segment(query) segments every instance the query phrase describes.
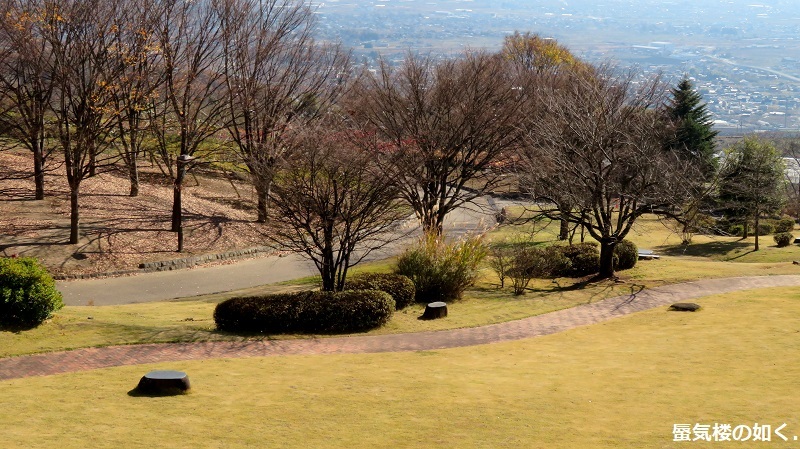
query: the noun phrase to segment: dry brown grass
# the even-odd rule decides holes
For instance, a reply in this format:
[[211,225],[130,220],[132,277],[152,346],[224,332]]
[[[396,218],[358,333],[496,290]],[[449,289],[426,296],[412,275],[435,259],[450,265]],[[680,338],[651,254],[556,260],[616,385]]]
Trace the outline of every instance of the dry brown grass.
[[81,186],[81,239],[78,245],[66,245],[69,233],[69,191],[62,167],[46,176],[46,200],[34,201],[33,179],[18,176],[29,172],[31,163],[28,152],[0,152],[0,255],[36,256],[56,274],[90,273],[134,269],[142,262],[220,252],[236,248],[264,245],[263,226],[254,225],[255,216],[252,188],[245,183],[205,174],[186,177],[183,199],[185,240],[185,254],[176,254],[176,234],[169,231],[172,200],[171,183],[154,166],[144,165],[139,197],[129,197],[129,184],[125,172],[118,168],[113,168],[84,181]]

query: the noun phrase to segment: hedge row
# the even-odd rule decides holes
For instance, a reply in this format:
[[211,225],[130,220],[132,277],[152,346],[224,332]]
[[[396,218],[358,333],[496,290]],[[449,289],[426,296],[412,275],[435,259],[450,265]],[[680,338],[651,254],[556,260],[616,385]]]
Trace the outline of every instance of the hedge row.
[[411,279],[403,275],[388,273],[367,273],[358,275],[348,278],[345,286],[345,290],[379,290],[387,293],[394,299],[397,311],[415,303],[415,286]]
[[395,302],[389,294],[375,290],[351,290],[340,292],[324,292],[320,291],[291,293],[233,298],[218,304],[214,312],[214,319],[218,329],[222,331],[237,333],[261,333],[268,334],[291,333],[344,333],[364,331],[381,326],[389,320],[395,308]]

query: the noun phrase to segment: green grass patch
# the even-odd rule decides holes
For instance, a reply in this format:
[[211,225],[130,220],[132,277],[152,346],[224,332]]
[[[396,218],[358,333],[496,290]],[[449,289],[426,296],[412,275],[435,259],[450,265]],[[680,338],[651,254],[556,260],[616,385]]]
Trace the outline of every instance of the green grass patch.
[[[795,389],[800,367],[794,357],[800,350],[800,288],[783,288],[738,293],[697,299],[704,309],[696,313],[667,312],[665,307],[550,336],[516,342],[447,350],[386,354],[303,356],[216,360],[127,367],[1,382],[0,430],[4,447],[117,448],[153,447],[412,448],[609,448],[752,447],[755,443],[673,443],[672,424],[786,424],[785,435],[800,435]],[[127,395],[148,369],[179,369],[188,372],[194,389],[186,396],[151,398]],[[771,448],[797,447],[795,441],[762,443]]]

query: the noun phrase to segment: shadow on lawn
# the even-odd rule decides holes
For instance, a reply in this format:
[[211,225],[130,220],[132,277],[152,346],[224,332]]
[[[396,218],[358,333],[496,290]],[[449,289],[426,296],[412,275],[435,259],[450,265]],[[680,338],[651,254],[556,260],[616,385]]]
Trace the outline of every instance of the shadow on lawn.
[[[709,257],[716,256],[720,257],[724,260],[733,260],[743,256],[752,252],[753,243],[746,240],[742,239],[734,241],[715,241],[697,244],[681,245],[670,245],[660,246],[655,248],[656,252],[668,256],[686,256]],[[751,248],[751,250],[737,255],[734,258],[725,256],[735,250],[741,250],[745,248]]]

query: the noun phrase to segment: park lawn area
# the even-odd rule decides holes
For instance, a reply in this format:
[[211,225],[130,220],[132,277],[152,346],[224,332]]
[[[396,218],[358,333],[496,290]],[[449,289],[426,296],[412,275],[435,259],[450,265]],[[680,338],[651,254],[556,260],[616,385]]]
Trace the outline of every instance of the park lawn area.
[[[523,296],[513,296],[510,289],[499,290],[497,276],[488,268],[483,269],[477,286],[467,291],[463,300],[449,304],[449,315],[445,320],[422,321],[416,319],[423,313],[424,305],[415,305],[395,313],[389,324],[368,334],[376,334],[416,332],[479,326],[528,317],[667,284],[709,278],[763,275],[800,274],[800,267],[792,264],[791,260],[800,258],[797,247],[781,248],[764,246],[757,254],[769,254],[763,263],[735,263],[716,259],[719,248],[709,246],[705,258],[697,252],[680,256],[674,245],[680,246],[680,239],[657,220],[645,216],[630,238],[642,248],[652,248],[664,256],[660,260],[640,261],[635,268],[618,273],[625,283],[605,282],[578,285],[574,279],[540,280],[532,282],[529,291]],[[22,332],[0,331],[0,357],[88,347],[129,344],[223,340],[240,340],[244,337],[215,332],[213,313],[216,303],[233,296],[312,288],[317,284],[313,277],[232,292],[171,301],[113,306],[65,307],[50,320],[34,329]],[[390,259],[360,266],[352,272],[390,271],[392,263]],[[695,236],[698,245],[705,245],[711,237]],[[505,229],[488,235],[489,240],[501,238]],[[262,338],[296,338],[305,336],[281,335]],[[541,232],[536,238],[554,238]]]
[[[761,447],[779,448],[798,447],[791,437],[800,434],[797,412],[800,341],[800,287],[748,291],[697,299],[704,309],[695,313],[670,312],[660,308],[553,335],[521,341],[447,350],[382,354],[295,356],[197,361],[124,367],[0,382],[0,428],[4,448],[59,447],[64,449],[94,447],[356,448],[600,448]],[[673,442],[673,424],[741,425],[768,424],[775,428],[786,422],[787,443],[774,436],[771,443],[734,442],[692,443]],[[194,389],[188,395],[156,398],[127,395],[149,369],[176,369],[188,372]]]

